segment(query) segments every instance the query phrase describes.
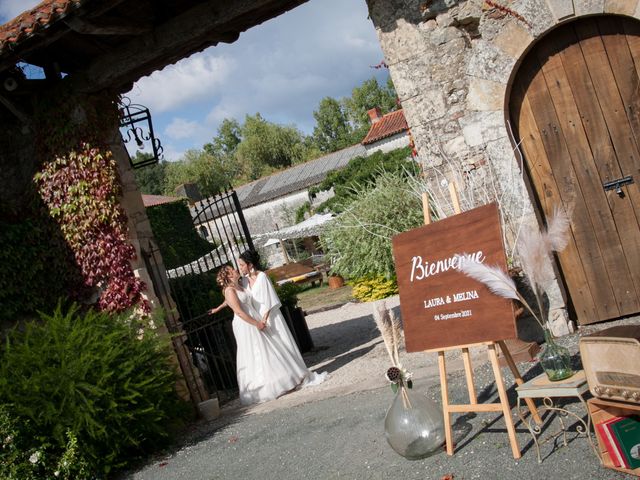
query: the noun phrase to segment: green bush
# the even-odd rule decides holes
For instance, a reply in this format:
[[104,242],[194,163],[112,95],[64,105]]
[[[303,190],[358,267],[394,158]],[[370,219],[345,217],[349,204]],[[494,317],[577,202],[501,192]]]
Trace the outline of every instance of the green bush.
[[[220,288],[216,282],[216,276],[218,269],[198,274],[190,274],[179,277],[168,279],[174,300],[176,302],[179,313],[184,320],[205,314],[211,308],[220,304],[224,301],[224,296]],[[224,310],[220,313],[225,312],[228,314],[232,310]]]
[[91,311],[84,313],[75,305],[65,311],[59,304],[53,315],[41,314],[41,322],[27,323],[22,330],[14,329],[9,333],[0,353],[0,435],[4,443],[11,436],[11,448],[0,449],[0,478],[74,478],[79,479],[104,477],[115,468],[124,466],[132,459],[166,442],[170,436],[170,429],[186,410],[175,394],[175,367],[170,360],[171,350],[167,338],[160,336],[125,314],[113,315]]
[[294,284],[296,283],[291,282],[279,286],[275,285],[276,292],[281,303],[282,307],[288,307],[293,310],[298,304],[298,295],[302,290],[301,286]]
[[388,280],[395,279],[395,271],[391,241],[392,236],[422,225],[423,219],[421,199],[410,188],[403,174],[387,172],[377,178],[375,187],[367,189],[361,189],[356,198],[345,211],[329,224],[321,238],[324,249],[332,265],[331,271],[349,279],[356,279],[381,277]]
[[419,174],[419,166],[411,157],[411,150],[408,146],[388,152],[375,151],[372,155],[353,158],[345,168],[330,172],[324,180],[316,187],[311,188],[309,192],[311,196],[315,196],[318,192],[334,189],[335,195],[318,206],[315,211],[323,211],[342,212],[349,203],[358,197],[363,188],[371,188],[379,176],[385,174],[397,174],[401,176],[414,175]]
[[185,201],[177,201],[175,202],[148,207],[146,211],[166,268],[171,269],[190,263],[213,250],[216,246],[201,237],[195,229],[189,209]]

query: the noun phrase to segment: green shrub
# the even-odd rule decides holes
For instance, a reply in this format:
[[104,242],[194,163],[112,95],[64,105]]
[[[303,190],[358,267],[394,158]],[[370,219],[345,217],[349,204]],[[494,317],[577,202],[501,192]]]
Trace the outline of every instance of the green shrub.
[[352,281],[352,295],[359,300],[365,302],[383,299],[398,293],[397,281],[395,279],[386,279],[382,277],[374,277],[372,278],[364,278]]
[[112,469],[124,466],[128,461],[166,442],[170,436],[170,427],[185,409],[175,394],[175,368],[170,359],[171,351],[168,341],[125,314],[113,315],[91,311],[84,313],[75,305],[64,312],[60,304],[52,315],[41,314],[41,322],[28,322],[21,331],[15,329],[9,333],[0,353],[0,427],[2,438],[12,437],[12,448],[0,449],[0,478],[31,478],[25,472],[33,472],[33,478],[72,478],[82,479],[106,476]]
[[423,224],[422,206],[420,197],[410,189],[406,178],[401,174],[387,172],[377,178],[375,187],[367,189],[361,189],[356,198],[345,211],[329,224],[321,238],[322,244],[332,266],[331,271],[348,279],[356,279],[382,277],[388,280],[395,279],[395,271],[391,241],[392,236],[419,226]]
[[408,146],[388,152],[377,151],[368,156],[353,158],[345,168],[330,172],[324,180],[317,187],[313,187],[308,191],[312,197],[318,193],[333,188],[335,195],[318,206],[315,211],[323,211],[342,212],[349,203],[358,197],[363,188],[371,188],[379,176],[385,174],[397,174],[401,176],[415,175],[419,174],[419,166],[411,157],[411,150]]
[[[178,311],[182,318],[186,320],[204,314],[213,307],[218,305],[224,301],[224,296],[220,288],[216,282],[216,276],[218,269],[197,274],[190,274],[179,277],[169,279],[172,295],[177,305]],[[221,312],[232,312],[226,309]]]
[[280,301],[282,306],[287,307],[293,309],[297,306],[298,302],[298,294],[301,292],[302,288],[298,285],[292,282],[290,282],[279,286],[275,285],[276,292]]
[[295,223],[299,223],[305,220],[305,216],[309,213],[311,213],[311,203],[307,201],[297,208],[295,212]]

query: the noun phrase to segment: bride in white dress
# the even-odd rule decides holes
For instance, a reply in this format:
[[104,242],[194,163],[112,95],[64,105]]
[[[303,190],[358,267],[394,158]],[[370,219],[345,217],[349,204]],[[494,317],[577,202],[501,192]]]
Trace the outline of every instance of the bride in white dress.
[[241,253],[238,259],[238,264],[240,271],[245,277],[248,285],[245,285],[250,291],[254,299],[258,302],[261,319],[267,323],[296,362],[299,368],[304,369],[305,375],[301,387],[313,386],[321,383],[326,379],[327,373],[318,374],[307,369],[298,347],[292,335],[280,310],[281,302],[269,277],[263,272],[258,269],[260,262],[259,254],[251,249]]
[[223,290],[226,304],[234,311],[232,326],[237,345],[236,368],[241,403],[246,404],[258,403],[274,399],[300,385],[309,373],[303,362],[293,355],[288,345],[284,344],[276,327],[263,319],[258,311],[260,307],[248,290],[239,285],[240,274],[230,266],[224,266],[218,272],[217,281]]

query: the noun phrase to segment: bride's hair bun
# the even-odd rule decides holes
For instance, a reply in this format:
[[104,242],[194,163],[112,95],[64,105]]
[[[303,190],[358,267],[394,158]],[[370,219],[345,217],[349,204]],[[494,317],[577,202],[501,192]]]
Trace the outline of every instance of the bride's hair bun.
[[240,254],[239,258],[243,260],[246,263],[252,265],[256,269],[260,269],[260,257],[258,252],[254,250],[247,250]]

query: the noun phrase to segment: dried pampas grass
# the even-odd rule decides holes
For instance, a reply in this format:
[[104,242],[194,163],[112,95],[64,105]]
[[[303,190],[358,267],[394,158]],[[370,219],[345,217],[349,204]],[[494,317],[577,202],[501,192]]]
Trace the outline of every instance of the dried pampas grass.
[[402,328],[398,319],[392,309],[388,309],[385,301],[376,302],[376,312],[374,312],[374,319],[377,327],[380,332],[387,351],[389,355],[392,365],[400,368],[399,355],[399,350],[402,339]]
[[461,255],[456,255],[457,258],[458,270],[476,280],[485,284],[494,294],[507,298],[520,300],[518,294],[515,283],[506,273],[496,266],[488,266],[473,260],[470,255],[465,253]]
[[565,248],[568,242],[568,236],[570,223],[568,215],[561,209],[556,207],[548,223],[548,227],[545,232],[533,228],[521,236],[517,246],[517,250],[521,261],[522,268],[526,275],[526,280],[533,291],[545,291],[554,278],[554,273],[551,266],[550,258],[553,251],[560,251]]
[[518,291],[512,279],[497,266],[488,266],[475,261],[467,254],[458,255],[458,270],[480,282],[484,283],[495,294],[503,297],[517,300],[522,303],[538,322],[542,328],[546,328],[546,323],[542,300],[542,296],[555,277],[551,265],[551,256],[554,251],[558,252],[565,248],[569,239],[570,220],[568,215],[563,209],[556,207],[550,218],[546,230],[531,229],[527,232],[523,232],[518,242],[517,249],[526,281],[535,295],[538,312],[534,311]]
[[531,307],[517,290],[515,283],[504,271],[497,266],[488,266],[478,262],[466,253],[461,255],[457,255],[458,261],[458,265],[457,269],[468,276],[486,285],[492,293],[502,297],[519,301],[528,309],[539,324],[544,328],[541,318]]

